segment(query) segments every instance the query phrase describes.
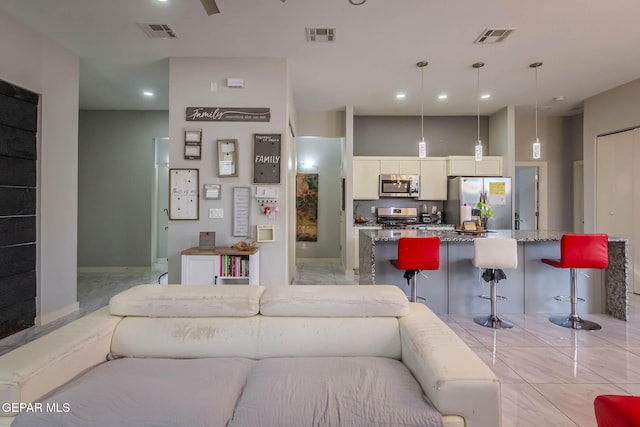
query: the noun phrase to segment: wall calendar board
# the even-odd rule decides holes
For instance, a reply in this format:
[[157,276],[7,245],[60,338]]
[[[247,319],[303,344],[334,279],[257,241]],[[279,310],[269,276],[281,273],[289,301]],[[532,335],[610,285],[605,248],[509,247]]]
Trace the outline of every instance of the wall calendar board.
[[280,183],[281,138],[281,134],[254,134],[254,162],[253,183],[257,184],[270,183]]
[[169,185],[170,189],[169,202],[169,220],[199,220],[199,169],[169,169]]

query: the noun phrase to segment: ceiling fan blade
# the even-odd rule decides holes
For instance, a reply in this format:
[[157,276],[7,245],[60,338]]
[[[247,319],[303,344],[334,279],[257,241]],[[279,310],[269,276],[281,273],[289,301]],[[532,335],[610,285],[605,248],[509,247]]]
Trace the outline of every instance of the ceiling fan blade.
[[220,11],[216,4],[215,0],[200,0],[205,10],[209,16],[220,13]]

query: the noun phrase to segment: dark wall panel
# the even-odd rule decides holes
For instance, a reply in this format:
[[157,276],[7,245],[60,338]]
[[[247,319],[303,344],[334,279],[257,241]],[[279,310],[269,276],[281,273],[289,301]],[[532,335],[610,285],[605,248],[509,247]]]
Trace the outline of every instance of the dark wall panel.
[[36,160],[31,160],[0,156],[0,185],[34,187],[36,186]]
[[33,325],[36,313],[36,200],[37,169],[36,164],[37,153],[36,136],[38,121],[38,107],[39,95],[0,80],[0,339]]
[[24,188],[0,187],[0,216],[19,215],[35,215],[36,211],[36,188]]
[[21,303],[28,300],[35,300],[36,294],[36,275],[35,271],[32,271],[7,277],[0,278],[0,294],[2,297],[0,300],[0,312],[5,307],[12,305]]
[[25,217],[0,217],[0,247],[28,243],[36,241],[36,216],[27,216]]
[[35,269],[36,253],[36,243],[32,244],[17,246],[13,246],[0,248],[0,266],[3,266],[0,270],[0,277],[5,277],[27,272],[31,271]]
[[36,132],[37,128],[37,106],[21,100],[6,96],[0,94],[0,124],[20,129]]
[[25,89],[16,86],[4,81],[0,81],[0,94],[17,99],[21,100],[34,105],[38,105],[39,99],[39,95],[35,93]]
[[35,300],[31,299],[0,310],[0,338],[8,336],[34,325],[36,310]]
[[14,157],[26,159],[36,159],[36,133],[6,126],[0,125],[0,155],[3,156]]

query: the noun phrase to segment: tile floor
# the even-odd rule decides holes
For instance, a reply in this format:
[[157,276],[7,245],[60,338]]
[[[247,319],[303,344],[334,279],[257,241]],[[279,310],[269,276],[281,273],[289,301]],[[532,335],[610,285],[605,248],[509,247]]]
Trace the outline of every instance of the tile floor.
[[[514,329],[497,331],[476,325],[470,317],[444,315],[440,316],[497,375],[502,382],[503,410],[503,427],[565,426],[596,427],[592,401],[598,394],[640,394],[640,295],[630,295],[631,315],[628,322],[597,314],[584,316],[601,324],[603,329],[599,331],[574,331],[551,324],[545,315],[520,315],[502,316],[514,322]],[[152,273],[78,273],[80,312],[43,327],[36,327],[15,336],[0,341],[0,354],[5,353],[107,303],[112,295],[135,284],[156,282],[164,267],[157,265]],[[354,284],[358,278],[346,278],[336,262],[305,260],[298,263],[296,284]]]

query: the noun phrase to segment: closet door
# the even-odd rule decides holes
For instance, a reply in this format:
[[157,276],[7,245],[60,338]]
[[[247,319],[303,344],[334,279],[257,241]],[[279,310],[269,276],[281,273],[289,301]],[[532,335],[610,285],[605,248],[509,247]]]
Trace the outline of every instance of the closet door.
[[[633,264],[634,254],[633,246],[634,234],[634,221],[633,217],[634,203],[634,155],[634,131],[627,131],[597,138],[596,147],[596,232],[608,234],[612,236],[628,238],[629,242],[631,264]],[[630,275],[630,289],[634,290],[634,284],[633,275]],[[630,266],[632,272],[634,266]]]

